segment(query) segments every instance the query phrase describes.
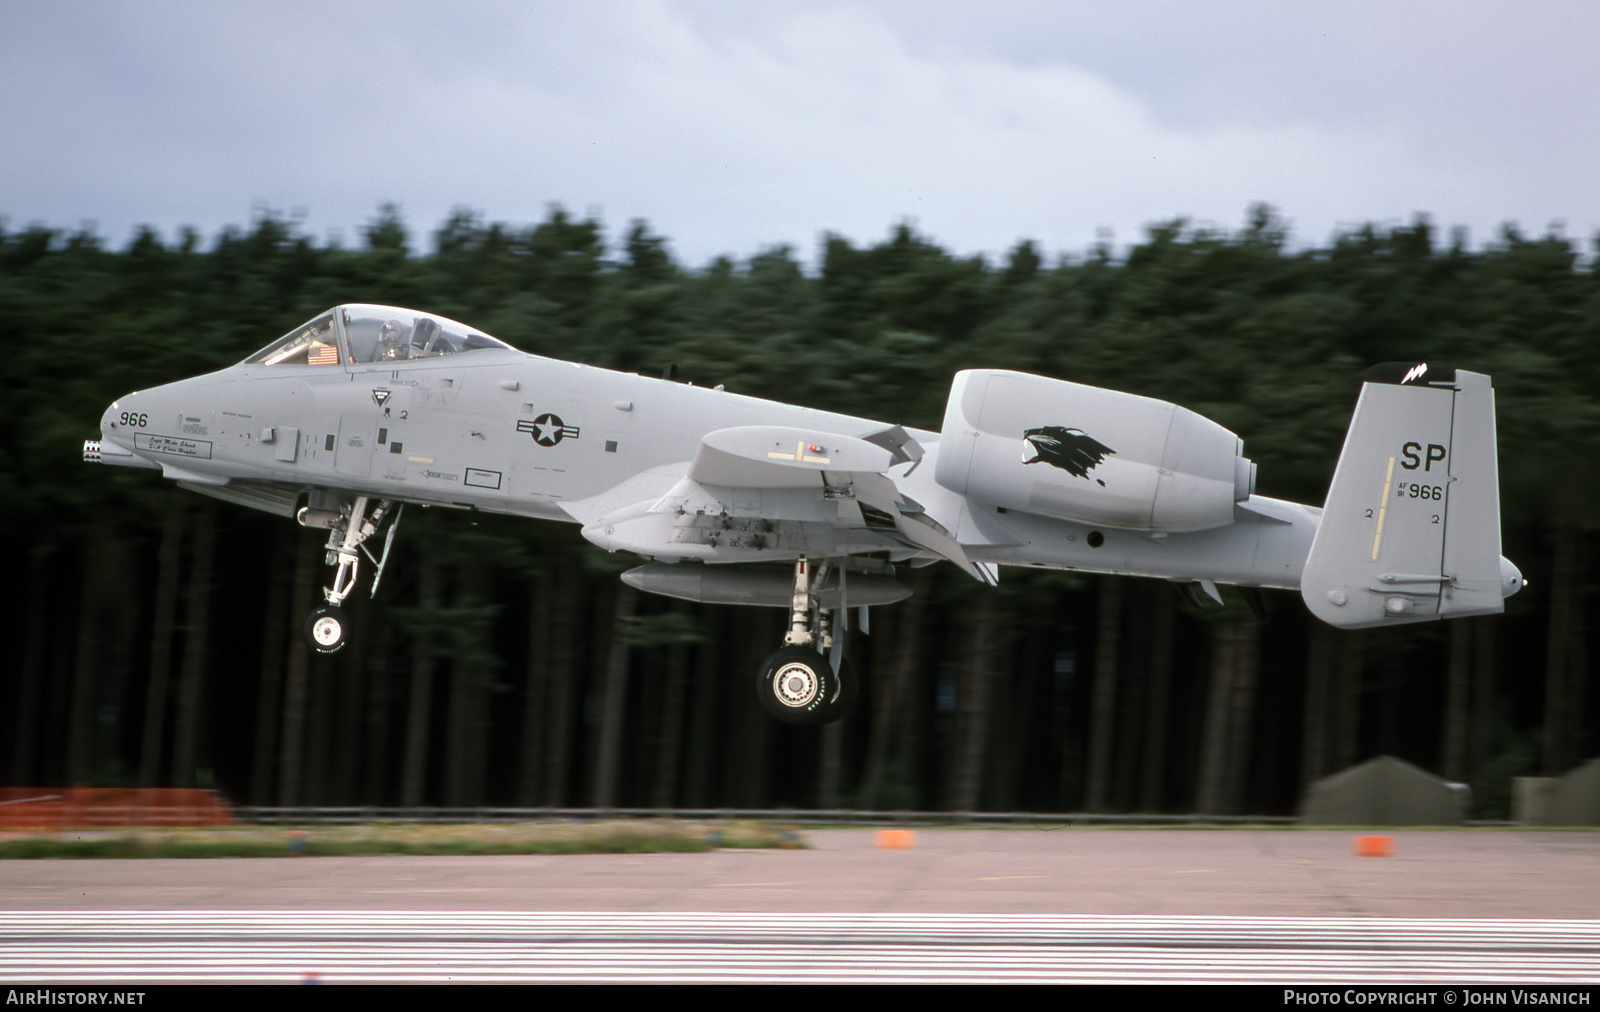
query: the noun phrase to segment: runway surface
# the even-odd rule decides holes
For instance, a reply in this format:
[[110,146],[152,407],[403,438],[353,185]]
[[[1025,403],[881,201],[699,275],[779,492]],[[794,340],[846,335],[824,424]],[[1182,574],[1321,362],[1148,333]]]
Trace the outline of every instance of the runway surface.
[[1600,833],[1492,831],[1394,833],[1393,857],[1355,857],[1352,832],[1193,830],[949,830],[921,830],[911,851],[877,850],[870,830],[812,830],[812,850],[536,857],[424,857],[0,862],[0,978],[16,984],[319,979],[337,981],[910,981],[1215,982],[1463,985],[1600,982]]
[[103,912],[72,914],[0,914],[0,981],[25,984],[47,981],[113,985],[182,982],[292,982],[312,976],[323,982],[805,982],[1228,983],[1331,985],[1439,984],[1457,987],[1512,983],[1581,984],[1600,980],[1600,923],[1589,921],[1142,917],[1007,914],[449,913],[418,911],[376,913],[223,911],[186,914]]

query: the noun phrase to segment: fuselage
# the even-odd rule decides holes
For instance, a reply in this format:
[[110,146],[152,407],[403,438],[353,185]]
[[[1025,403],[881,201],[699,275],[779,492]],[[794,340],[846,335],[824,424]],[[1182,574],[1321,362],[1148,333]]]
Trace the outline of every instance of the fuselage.
[[[168,477],[202,486],[261,487],[292,496],[302,490],[332,490],[353,495],[569,521],[583,518],[573,506],[651,474],[660,480],[641,486],[650,494],[683,474],[705,435],[720,429],[761,424],[860,437],[892,427],[886,423],[522,353],[487,338],[451,353],[401,359],[383,351],[378,336],[362,342],[354,329],[384,307],[361,307],[368,318],[337,314],[338,354],[263,352],[229,369],[123,396],[100,421],[104,440],[131,455],[121,462],[161,468]],[[993,506],[946,489],[935,480],[940,433],[912,430],[926,457],[889,468],[890,479],[977,561],[1295,589],[1320,517],[1318,508],[1252,496],[1237,509],[1235,522],[1206,531],[1163,534],[1119,530]],[[776,545],[762,556],[778,562],[796,554]],[[903,547],[898,559],[917,558],[915,547]],[[673,560],[666,546],[652,557]]]

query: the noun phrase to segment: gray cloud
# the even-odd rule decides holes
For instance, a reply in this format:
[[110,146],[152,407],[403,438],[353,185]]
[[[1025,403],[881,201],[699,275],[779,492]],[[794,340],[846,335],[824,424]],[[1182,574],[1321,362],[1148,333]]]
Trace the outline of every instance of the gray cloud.
[[1319,242],[1342,223],[1406,220],[1421,211],[1487,239],[1505,219],[1539,232],[1556,219],[1583,235],[1600,223],[1585,175],[1596,156],[1585,48],[1600,18],[1590,5],[1345,4],[1321,10],[1277,3],[1088,5],[924,3],[809,3],[779,7],[715,2],[568,4],[19,4],[0,7],[1,210],[13,227],[35,221],[70,227],[90,218],[115,243],[139,223],[215,230],[247,219],[255,203],[303,213],[307,230],[352,233],[384,201],[398,201],[415,227],[432,228],[457,204],[503,221],[536,221],[550,202],[601,212],[614,232],[633,216],[648,218],[690,264],[786,241],[809,253],[822,229],[869,241],[905,217],[957,251],[998,251],[1027,236],[1054,250],[1082,250],[1105,227],[1126,242],[1150,222],[1185,215],[1234,225],[1252,200],[1276,203],[1306,241]]

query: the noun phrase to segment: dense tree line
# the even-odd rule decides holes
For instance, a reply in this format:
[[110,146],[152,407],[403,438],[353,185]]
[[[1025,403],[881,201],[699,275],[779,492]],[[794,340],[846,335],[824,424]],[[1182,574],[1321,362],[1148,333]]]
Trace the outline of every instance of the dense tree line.
[[[558,210],[522,229],[458,213],[437,230],[426,253],[389,208],[367,226],[359,249],[319,242],[271,214],[211,241],[144,231],[118,251],[89,233],[0,229],[0,337],[9,361],[0,412],[0,482],[12,623],[0,689],[0,778],[10,784],[208,785],[249,804],[795,806],[1270,813],[1290,811],[1305,781],[1383,752],[1474,784],[1480,815],[1504,815],[1511,776],[1565,770],[1595,749],[1587,657],[1600,422],[1600,277],[1569,239],[1507,232],[1481,250],[1428,224],[1350,230],[1320,249],[1295,247],[1270,209],[1257,208],[1237,233],[1171,222],[1120,255],[1107,247],[1052,260],[1024,241],[999,262],[955,256],[904,225],[870,247],[828,235],[812,268],[783,246],[689,270],[643,222],[610,240],[600,222]],[[231,364],[328,306],[353,300],[412,306],[462,320],[530,352],[654,375],[673,362],[683,380],[936,430],[951,374],[962,367],[1007,367],[1174,400],[1242,434],[1265,494],[1320,504],[1365,366],[1387,360],[1435,360],[1493,374],[1498,398],[1505,550],[1531,579],[1503,618],[1339,634],[1310,620],[1295,595],[1267,594],[1264,618],[1233,591],[1226,607],[1194,608],[1163,582],[1006,570],[992,591],[943,566],[904,572],[917,597],[873,612],[870,635],[849,642],[866,687],[853,716],[824,730],[779,726],[759,714],[751,684],[756,663],[780,641],[782,613],[697,606],[637,595],[615,578],[628,562],[585,545],[575,527],[435,510],[409,510],[378,600],[353,599],[357,643],[332,658],[307,654],[298,624],[325,580],[320,533],[178,490],[149,472],[80,466],[80,446],[117,395]]]

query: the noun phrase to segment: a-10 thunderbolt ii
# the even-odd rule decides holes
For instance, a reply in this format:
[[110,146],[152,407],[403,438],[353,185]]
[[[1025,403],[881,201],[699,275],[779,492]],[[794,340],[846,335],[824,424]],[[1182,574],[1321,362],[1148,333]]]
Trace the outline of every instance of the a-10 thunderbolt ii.
[[[591,543],[648,560],[621,578],[639,589],[694,601],[788,608],[789,633],[761,668],[757,692],[767,713],[791,723],[825,723],[843,716],[858,689],[840,648],[850,613],[910,596],[895,568],[945,561],[992,585],[1002,564],[1164,578],[1217,595],[1216,584],[1299,590],[1314,615],[1337,627],[1358,628],[1498,613],[1523,578],[1501,554],[1493,392],[1487,375],[1423,364],[1382,364],[1369,371],[1323,508],[1254,495],[1255,469],[1237,435],[1187,409],[1159,400],[1005,370],[966,370],[955,375],[940,431],[929,431],[525,354],[468,326],[422,311],[352,303],[321,314],[231,368],[122,397],[103,414],[100,439],[85,443],[86,460],[160,470],[185,488],[327,529],[332,582],[304,625],[312,648],[332,653],[347,642],[342,604],[356,590],[362,554],[374,564],[375,590],[404,504],[455,507],[574,522]],[[379,554],[365,543],[386,530]]]

